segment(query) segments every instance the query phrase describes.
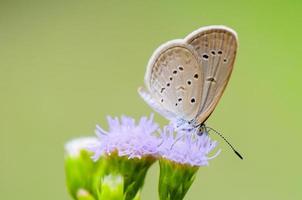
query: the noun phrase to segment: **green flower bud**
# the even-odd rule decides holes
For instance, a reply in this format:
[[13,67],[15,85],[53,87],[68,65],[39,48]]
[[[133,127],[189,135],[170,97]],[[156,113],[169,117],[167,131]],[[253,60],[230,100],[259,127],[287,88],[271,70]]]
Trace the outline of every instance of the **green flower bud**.
[[92,153],[86,148],[90,145],[97,142],[96,138],[81,138],[70,141],[66,144],[65,149],[65,165],[66,181],[67,187],[70,193],[74,199],[96,199],[97,195],[97,185],[99,181],[98,171],[99,167],[101,161],[95,162],[91,159]]
[[95,200],[93,196],[87,191],[83,189],[79,189],[77,193],[77,195],[76,195],[78,200]]

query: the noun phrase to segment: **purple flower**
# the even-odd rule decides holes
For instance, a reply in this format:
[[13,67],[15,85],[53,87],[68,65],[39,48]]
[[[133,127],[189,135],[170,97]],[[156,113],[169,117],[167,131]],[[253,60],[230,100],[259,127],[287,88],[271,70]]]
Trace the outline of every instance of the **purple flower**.
[[160,134],[162,141],[158,149],[160,156],[168,160],[171,160],[177,163],[186,164],[193,166],[201,166],[208,165],[208,160],[212,159],[220,153],[220,149],[212,158],[207,156],[216,146],[216,141],[212,141],[208,135],[204,134],[201,136],[196,135],[194,132],[182,131],[178,132],[174,132],[173,126],[169,125],[164,127],[163,131]]
[[95,153],[93,157],[94,160],[98,160],[100,156],[105,154],[109,155],[114,152],[117,152],[119,156],[126,156],[129,158],[140,158],[144,156],[154,156],[157,152],[157,148],[160,142],[159,138],[153,135],[158,128],[157,124],[153,122],[153,115],[151,115],[149,119],[146,117],[142,117],[138,123],[136,124],[134,119],[126,116],[122,116],[120,120],[116,117],[115,118],[109,117],[107,118],[109,126],[109,131],[104,131],[101,127],[97,125],[96,130],[96,134],[99,140],[99,144],[89,149],[91,149]]

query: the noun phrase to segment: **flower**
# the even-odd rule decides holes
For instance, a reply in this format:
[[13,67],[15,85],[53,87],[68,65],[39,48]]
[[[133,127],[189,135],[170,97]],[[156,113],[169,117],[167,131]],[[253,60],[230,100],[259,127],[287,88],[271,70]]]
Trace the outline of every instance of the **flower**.
[[187,164],[193,166],[203,166],[208,165],[208,160],[212,159],[220,153],[220,149],[212,158],[207,156],[216,146],[216,141],[212,141],[210,137],[206,134],[199,136],[194,133],[194,130],[190,131],[180,131],[175,133],[172,124],[164,127],[160,134],[160,138],[162,139],[162,142],[158,149],[160,156],[168,160],[174,161],[174,162],[182,164]]
[[108,117],[109,131],[105,131],[99,126],[97,126],[96,131],[99,143],[88,148],[94,152],[93,160],[100,162],[102,170],[100,180],[100,194],[106,193],[107,190],[102,189],[103,182],[107,180],[105,177],[110,177],[121,176],[123,179],[123,200],[131,200],[140,198],[140,192],[143,186],[146,174],[151,165],[157,160],[158,145],[160,144],[160,140],[156,135],[159,126],[153,122],[153,114],[150,118],[142,117],[136,125],[134,118],[122,116],[121,119]]
[[218,155],[220,151],[218,151],[213,157],[208,157],[208,155],[216,146],[216,142],[211,140],[209,136],[206,134],[199,136],[195,133],[195,130],[187,131],[181,131],[175,132],[173,125],[169,125],[164,127],[160,134],[160,137],[162,141],[160,146],[158,150],[160,157],[159,163],[160,167],[159,188],[159,196],[160,200],[172,199],[175,200],[182,200],[192,184],[195,179],[198,170],[200,166],[208,165],[208,160],[212,159]]
[[116,117],[115,118],[109,117],[107,118],[109,126],[109,131],[104,131],[101,127],[97,125],[96,129],[96,133],[100,143],[90,148],[94,153],[93,159],[98,160],[101,156],[105,154],[109,155],[117,151],[119,157],[126,156],[129,158],[140,158],[144,156],[154,156],[157,152],[157,148],[160,142],[160,141],[157,137],[153,135],[158,128],[157,124],[153,122],[153,115],[151,115],[149,119],[146,117],[141,118],[138,124],[136,124],[134,119],[126,116],[122,116],[120,120]]

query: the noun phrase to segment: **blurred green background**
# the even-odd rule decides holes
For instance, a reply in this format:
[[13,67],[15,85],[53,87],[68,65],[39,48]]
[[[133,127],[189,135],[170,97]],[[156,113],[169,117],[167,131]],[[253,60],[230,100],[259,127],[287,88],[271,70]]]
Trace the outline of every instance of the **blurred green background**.
[[[187,200],[204,199],[246,199],[250,200],[269,199],[302,199],[301,118],[302,105],[302,58],[301,54],[302,34],[302,1],[171,1],[108,1],[0,1],[0,180],[0,199],[15,200],[19,199],[38,200],[71,199],[66,191],[63,161],[64,143],[73,137],[94,135],[94,128],[97,123],[106,127],[105,116],[126,114],[137,118],[153,111],[139,98],[136,89],[142,84],[146,64],[153,51],[163,42],[177,38],[182,38],[192,31],[202,26],[214,24],[222,24],[232,27],[238,32],[240,45],[234,71],[229,85],[221,101],[208,122],[209,125],[223,132],[245,157],[244,161],[239,160],[219,138],[213,137],[220,141],[221,155],[210,163],[210,166],[201,168],[195,181],[186,197]],[[143,200],[157,200],[158,165],[156,163],[149,172],[143,193]],[[157,121],[163,125],[168,122],[156,114]]]

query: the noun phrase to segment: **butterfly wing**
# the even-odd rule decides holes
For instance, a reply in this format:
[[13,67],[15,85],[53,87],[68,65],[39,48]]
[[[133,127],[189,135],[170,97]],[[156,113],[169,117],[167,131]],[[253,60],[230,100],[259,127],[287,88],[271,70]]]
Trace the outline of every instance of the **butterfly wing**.
[[198,114],[196,118],[196,123],[202,124],[209,116],[213,111],[221,97],[226,86],[229,80],[233,67],[236,55],[237,47],[237,37],[236,33],[232,30],[226,27],[222,26],[211,26],[207,27],[204,27],[191,33],[185,38],[185,42],[191,45],[198,54],[201,62],[202,70],[204,77],[203,90],[201,100],[201,106]]
[[157,112],[167,119],[171,121],[175,120],[177,116],[173,113],[169,112],[169,111],[164,109],[151,95],[150,93],[141,87],[140,88],[139,86],[138,91],[139,94],[146,103]]
[[184,43],[183,40],[174,40],[163,45],[156,50],[148,63],[147,70],[145,77],[145,83],[153,99],[161,110],[163,110],[167,113],[172,113],[176,118],[189,121],[194,119],[200,109],[201,95],[204,81],[203,79],[204,75],[202,72],[200,63],[197,53],[192,48],[192,47]]

